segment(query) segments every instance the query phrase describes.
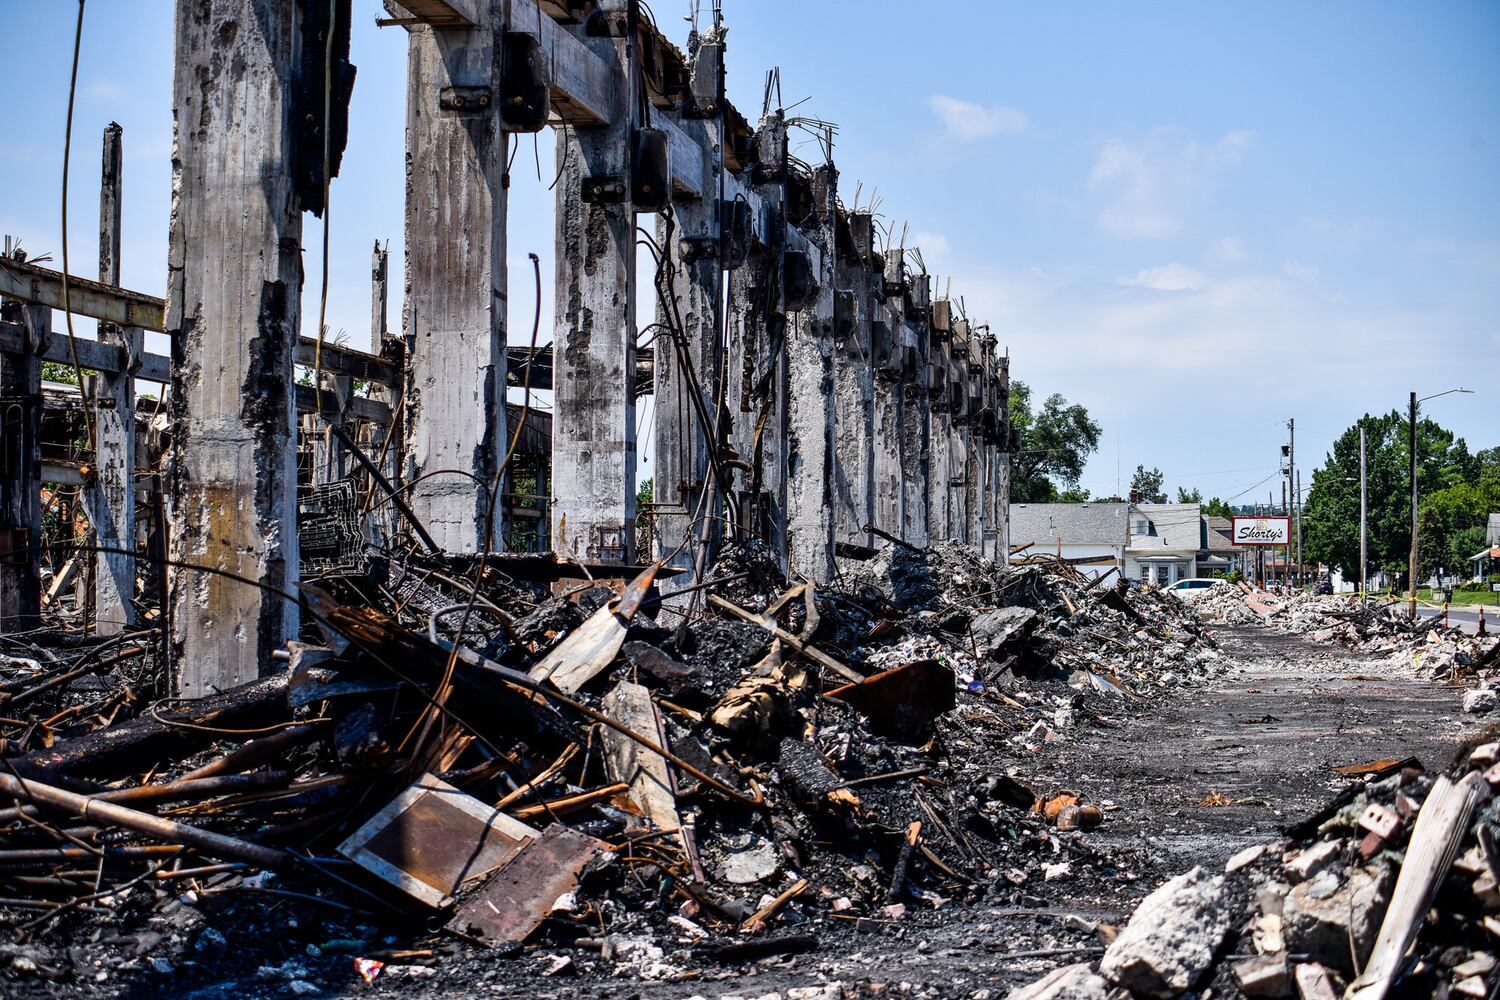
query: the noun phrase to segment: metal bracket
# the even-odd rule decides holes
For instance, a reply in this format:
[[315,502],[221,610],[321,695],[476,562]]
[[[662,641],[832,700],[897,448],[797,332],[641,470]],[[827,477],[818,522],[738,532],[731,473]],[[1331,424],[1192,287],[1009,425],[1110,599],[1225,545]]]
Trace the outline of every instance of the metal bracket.
[[448,112],[477,114],[488,108],[492,102],[492,93],[489,87],[481,86],[445,86],[439,90],[439,109]]
[[680,260],[687,265],[701,260],[709,260],[718,258],[718,248],[719,238],[711,236],[684,236],[679,238]]
[[626,184],[623,175],[601,175],[581,178],[580,199],[587,204],[621,204],[626,198]]

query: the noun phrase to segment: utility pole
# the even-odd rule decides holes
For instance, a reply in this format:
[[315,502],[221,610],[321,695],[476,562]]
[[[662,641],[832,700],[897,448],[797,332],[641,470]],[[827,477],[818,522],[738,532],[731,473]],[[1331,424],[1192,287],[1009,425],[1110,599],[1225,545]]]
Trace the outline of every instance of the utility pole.
[[[1287,482],[1292,495],[1293,507],[1287,511],[1292,519],[1292,525],[1298,540],[1296,552],[1298,559],[1298,572],[1300,576],[1300,518],[1297,513],[1297,509],[1300,503],[1300,498],[1296,490],[1295,467],[1295,418],[1289,418],[1288,423],[1289,433]],[[1289,543],[1288,550],[1289,561],[1293,550]]]
[[1417,400],[1416,394],[1413,390],[1410,394],[1409,415],[1409,463],[1411,502],[1411,532],[1409,562],[1409,619],[1414,621],[1416,616],[1416,579],[1418,552],[1418,498],[1416,441]]
[[[1290,568],[1292,549],[1289,537],[1284,547],[1283,572],[1283,585],[1287,587],[1290,583]],[[1282,482],[1282,498],[1281,511],[1283,515],[1290,515],[1288,504],[1288,482]],[[1288,473],[1288,480],[1291,474]]]
[[1296,477],[1296,488],[1294,494],[1295,509],[1297,513],[1295,524],[1296,530],[1296,554],[1297,570],[1299,581],[1303,579],[1304,575],[1303,553],[1300,516],[1303,497],[1299,471]]
[[1409,561],[1409,618],[1414,621],[1416,616],[1416,580],[1418,549],[1418,493],[1417,470],[1417,417],[1418,403],[1454,393],[1472,394],[1473,390],[1461,386],[1418,399],[1414,391],[1410,394],[1409,415],[1409,449],[1411,501],[1411,539]]
[[1359,565],[1360,579],[1359,590],[1361,601],[1364,601],[1367,582],[1366,562],[1367,558],[1367,490],[1366,467],[1366,427],[1361,423],[1360,430],[1360,516]]

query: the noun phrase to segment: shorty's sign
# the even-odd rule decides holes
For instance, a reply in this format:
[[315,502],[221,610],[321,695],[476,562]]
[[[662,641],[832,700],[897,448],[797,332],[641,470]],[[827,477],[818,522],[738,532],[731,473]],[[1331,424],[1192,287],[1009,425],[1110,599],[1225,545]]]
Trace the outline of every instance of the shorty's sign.
[[1258,545],[1279,546],[1288,544],[1291,534],[1289,517],[1266,517],[1238,516],[1233,518],[1232,538],[1233,544],[1241,546],[1254,546]]

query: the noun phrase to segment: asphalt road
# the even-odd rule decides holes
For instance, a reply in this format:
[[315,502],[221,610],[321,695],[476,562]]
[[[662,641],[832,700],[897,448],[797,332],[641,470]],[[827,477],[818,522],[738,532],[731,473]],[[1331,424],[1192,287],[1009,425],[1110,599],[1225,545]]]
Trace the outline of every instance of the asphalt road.
[[[1475,608],[1450,608],[1448,615],[1450,624],[1458,627],[1468,634],[1476,634],[1479,620],[1479,610]],[[1494,635],[1500,627],[1500,611],[1486,607],[1484,612],[1487,634]],[[1440,618],[1442,612],[1434,612],[1424,608],[1419,608],[1419,613],[1426,619],[1436,614]]]

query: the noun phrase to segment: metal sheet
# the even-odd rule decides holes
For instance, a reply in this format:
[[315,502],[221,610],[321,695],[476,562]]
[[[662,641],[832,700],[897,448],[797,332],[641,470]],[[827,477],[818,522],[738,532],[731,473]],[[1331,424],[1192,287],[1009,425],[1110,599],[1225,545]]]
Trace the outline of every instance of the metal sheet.
[[527,846],[457,910],[450,926],[494,946],[522,941],[547,917],[558,898],[576,888],[580,876],[588,862],[607,848],[602,842],[555,823]]

